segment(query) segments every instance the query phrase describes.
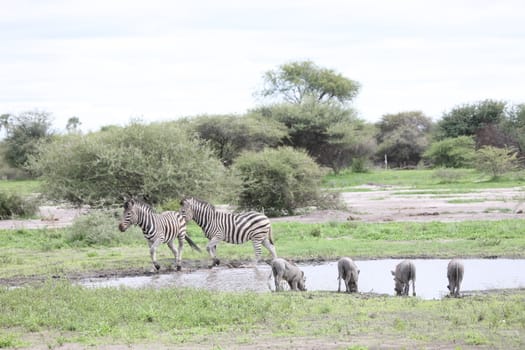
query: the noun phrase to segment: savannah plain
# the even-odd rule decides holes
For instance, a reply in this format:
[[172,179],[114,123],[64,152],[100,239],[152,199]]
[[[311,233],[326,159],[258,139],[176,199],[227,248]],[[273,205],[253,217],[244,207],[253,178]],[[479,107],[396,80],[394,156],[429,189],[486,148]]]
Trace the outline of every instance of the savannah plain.
[[[26,349],[405,349],[519,349],[525,347],[525,291],[521,289],[473,293],[462,297],[436,300],[378,295],[335,293],[330,285],[325,292],[287,292],[279,293],[223,292],[186,288],[103,288],[93,289],[80,286],[75,281],[88,277],[132,276],[149,274],[150,262],[146,242],[138,228],[122,235],[116,228],[122,209],[116,208],[100,213],[84,208],[70,208],[48,204],[41,207],[40,214],[33,218],[0,221],[0,283],[0,347]],[[525,258],[525,182],[522,176],[488,181],[475,171],[465,171],[461,180],[445,183],[426,170],[405,171],[376,171],[369,174],[328,176],[325,180],[326,190],[340,192],[346,208],[323,210],[310,208],[295,216],[271,219],[278,255],[297,262],[333,261],[344,255],[359,259],[398,258]],[[208,255],[192,251],[186,244],[183,257],[183,272],[175,272],[172,267],[173,258],[165,245],[158,249],[161,273],[190,273],[207,265]],[[240,246],[220,244],[218,253],[224,265],[233,268],[251,260],[253,253],[251,243]],[[189,234],[200,247],[205,247],[206,241],[199,227],[190,223]],[[31,193],[37,190],[37,184],[24,184],[16,190]],[[264,250],[264,259],[268,262],[269,254]]]

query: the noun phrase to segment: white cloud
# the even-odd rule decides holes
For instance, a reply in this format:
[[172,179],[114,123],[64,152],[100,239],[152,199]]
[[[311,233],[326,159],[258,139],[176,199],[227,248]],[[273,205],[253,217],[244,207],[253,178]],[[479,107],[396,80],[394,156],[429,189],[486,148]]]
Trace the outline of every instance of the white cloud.
[[57,127],[63,128],[71,115],[79,117],[85,129],[93,130],[110,123],[124,124],[132,117],[142,117],[146,120],[158,120],[198,114],[242,113],[257,104],[252,95],[260,83],[263,72],[293,60],[311,59],[320,66],[331,68],[361,83],[363,87],[355,102],[361,116],[373,121],[385,114],[408,110],[420,110],[436,119],[456,105],[491,98],[522,102],[525,78],[525,30],[522,25],[525,15],[525,5],[518,1],[377,1],[224,1],[100,1],[27,1],[3,2],[0,14],[0,79],[0,113],[13,113],[36,108],[54,113]]

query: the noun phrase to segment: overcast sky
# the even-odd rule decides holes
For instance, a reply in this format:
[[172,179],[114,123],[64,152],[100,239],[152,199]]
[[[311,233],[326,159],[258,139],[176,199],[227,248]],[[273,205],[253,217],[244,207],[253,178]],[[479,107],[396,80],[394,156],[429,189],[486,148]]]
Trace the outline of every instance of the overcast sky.
[[51,112],[56,129],[63,130],[69,117],[76,116],[81,120],[83,130],[95,130],[107,124],[125,125],[132,119],[141,119],[147,122],[204,114],[241,114],[261,103],[252,95],[261,86],[263,73],[290,61],[311,60],[320,67],[332,69],[348,78],[358,81],[363,87],[353,103],[361,118],[374,122],[385,114],[417,109],[436,120],[455,106],[489,98],[516,103],[525,103],[525,0],[473,1],[450,0],[432,1],[374,0],[352,1],[222,0],[218,1],[120,0],[0,0],[0,114],[36,110]]

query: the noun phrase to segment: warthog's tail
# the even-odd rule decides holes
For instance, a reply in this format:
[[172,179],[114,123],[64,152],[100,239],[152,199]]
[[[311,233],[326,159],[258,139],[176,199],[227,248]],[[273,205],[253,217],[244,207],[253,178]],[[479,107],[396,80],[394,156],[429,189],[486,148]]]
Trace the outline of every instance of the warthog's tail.
[[188,235],[187,236],[186,234],[185,239],[191,247],[199,252],[202,252],[200,248],[194,243]]

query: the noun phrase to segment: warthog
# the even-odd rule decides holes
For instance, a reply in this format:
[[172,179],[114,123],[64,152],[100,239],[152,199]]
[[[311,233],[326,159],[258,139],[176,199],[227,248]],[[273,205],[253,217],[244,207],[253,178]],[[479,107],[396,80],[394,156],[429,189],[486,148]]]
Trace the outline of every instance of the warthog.
[[460,286],[463,278],[464,272],[464,265],[460,260],[456,259],[452,259],[448,264],[447,269],[447,275],[449,283],[447,287],[450,291],[451,296],[459,297],[460,290]]
[[305,283],[305,279],[304,272],[300,270],[297,266],[281,258],[274,258],[271,263],[272,271],[267,279],[270,280],[273,275],[275,282],[275,291],[282,291],[281,281],[284,280],[289,284],[291,290],[295,291],[299,290],[306,291]]
[[413,292],[413,296],[416,296],[415,288],[416,270],[415,266],[412,261],[405,260],[396,265],[395,271],[390,271],[394,277],[395,285],[395,289],[396,295],[403,295],[408,296],[410,284],[410,280],[412,280]]
[[346,292],[349,293],[358,292],[358,279],[360,271],[357,267],[353,260],[347,257],[342,257],[338,262],[338,282],[339,280],[338,288],[338,292],[342,291],[341,290],[341,280],[345,280],[344,281],[346,288]]

